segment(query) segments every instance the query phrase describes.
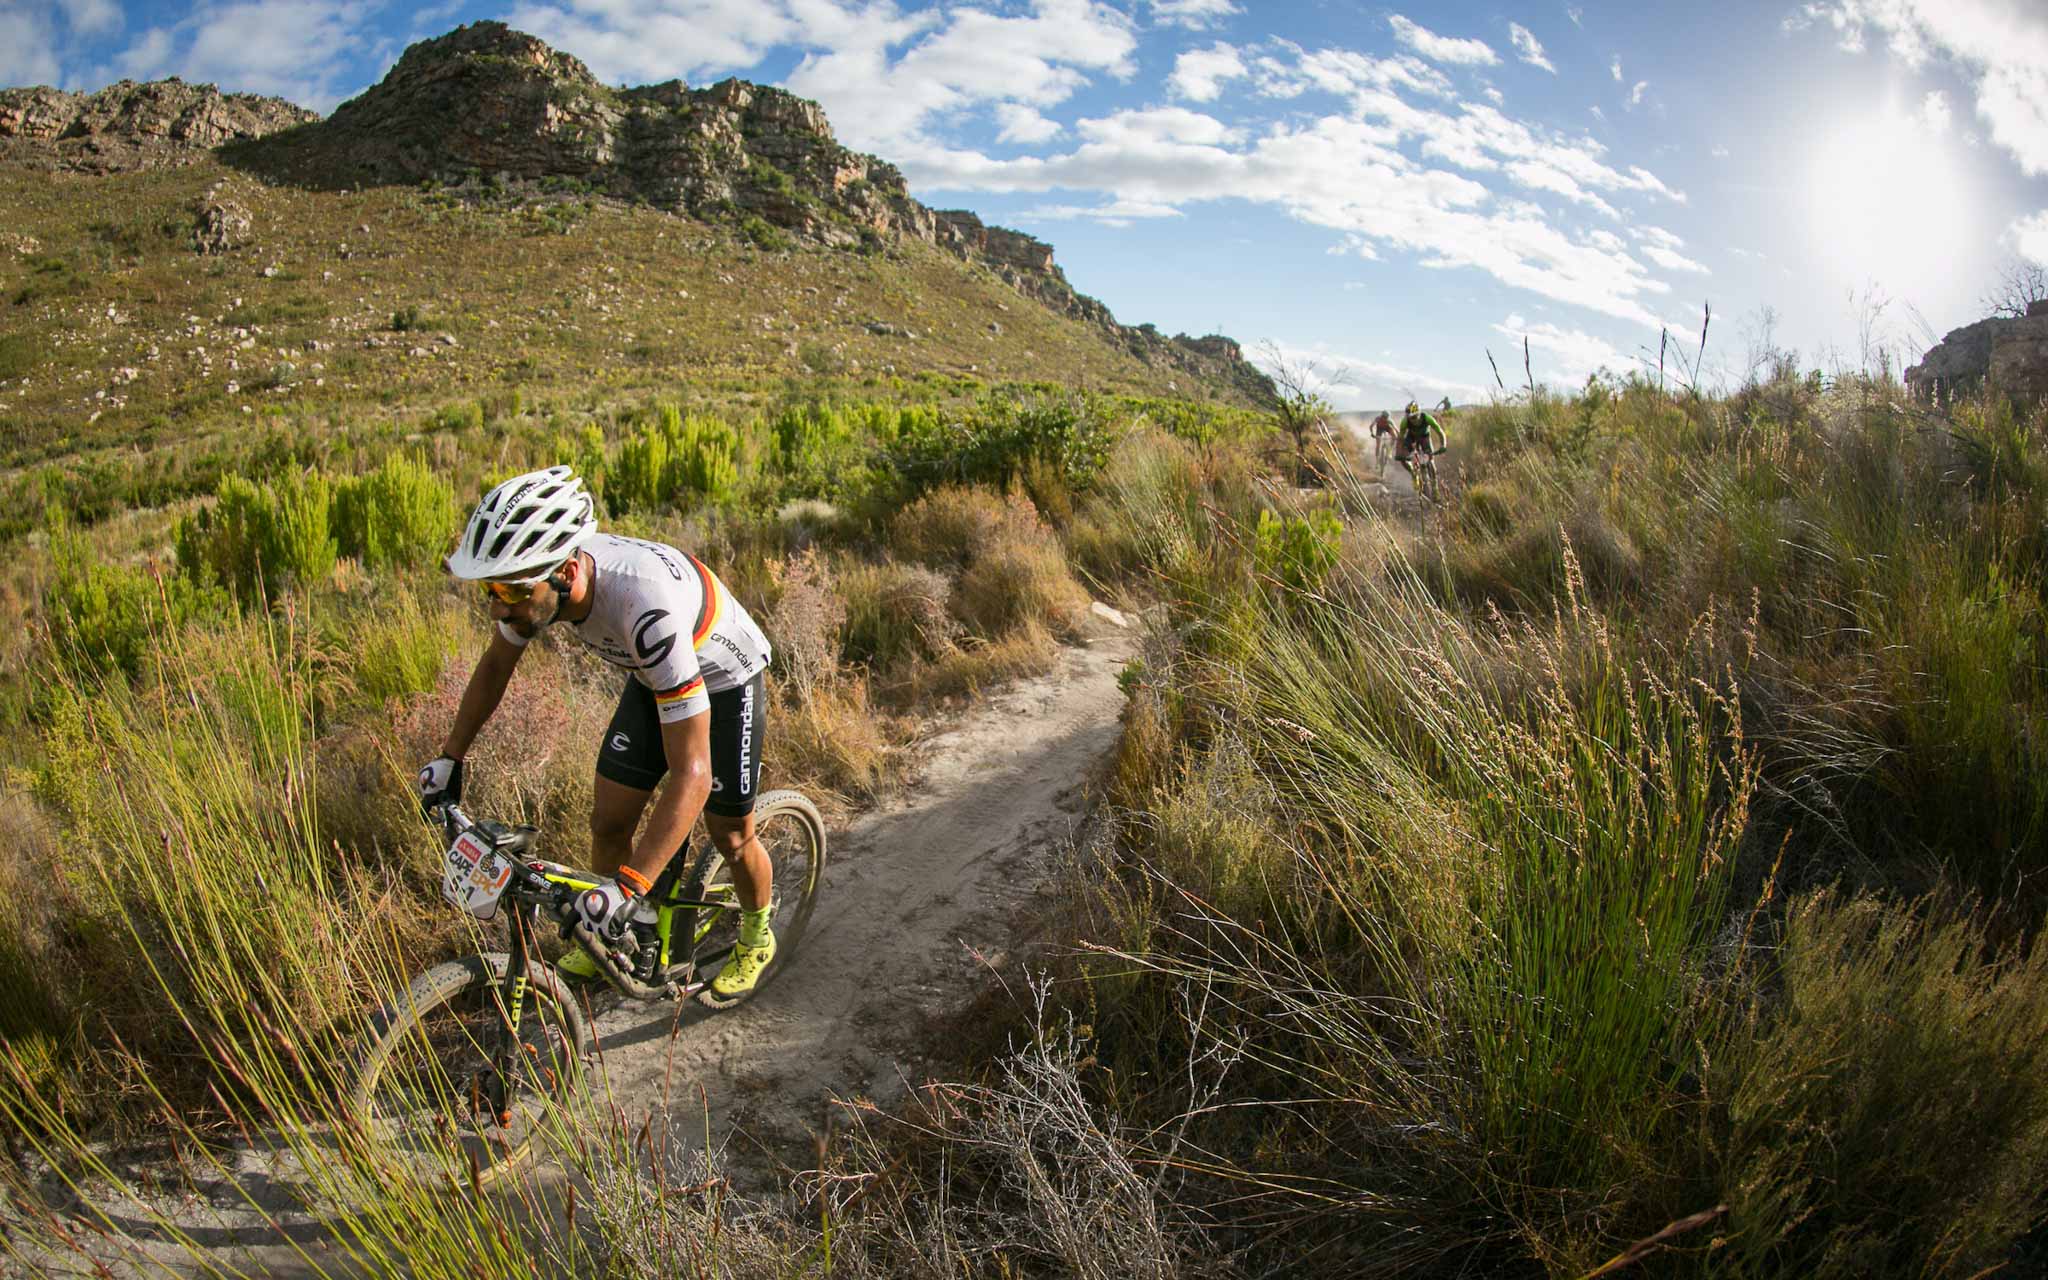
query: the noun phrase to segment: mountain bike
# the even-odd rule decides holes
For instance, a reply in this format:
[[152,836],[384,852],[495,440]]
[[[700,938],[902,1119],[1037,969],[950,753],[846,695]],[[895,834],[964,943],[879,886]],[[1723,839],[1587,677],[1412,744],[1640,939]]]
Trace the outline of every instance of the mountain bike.
[[792,958],[812,912],[827,855],[825,826],[813,803],[795,791],[763,794],[756,808],[756,831],[773,867],[772,922],[778,945],[776,957],[751,993],[730,1000],[716,997],[709,986],[737,939],[739,903],[726,859],[709,841],[692,863],[687,843],[670,861],[647,895],[657,910],[652,925],[630,925],[617,939],[603,939],[580,922],[574,904],[601,876],[531,856],[537,829],[469,818],[453,803],[435,810],[449,843],[443,861],[442,898],[480,923],[506,917],[508,947],[446,962],[419,974],[404,993],[375,1012],[359,1053],[349,1099],[364,1130],[374,1141],[467,1172],[479,1189],[504,1177],[526,1160],[557,1107],[581,1092],[594,1046],[587,1013],[539,950],[544,928],[558,930],[594,956],[606,982],[626,1000],[641,1002],[696,1000],[712,1008],[730,1008],[766,986]]
[[1407,464],[1416,494],[1425,501],[1434,504],[1440,500],[1441,492],[1438,471],[1434,460],[1437,453],[1443,450],[1433,451],[1426,448],[1418,448]]

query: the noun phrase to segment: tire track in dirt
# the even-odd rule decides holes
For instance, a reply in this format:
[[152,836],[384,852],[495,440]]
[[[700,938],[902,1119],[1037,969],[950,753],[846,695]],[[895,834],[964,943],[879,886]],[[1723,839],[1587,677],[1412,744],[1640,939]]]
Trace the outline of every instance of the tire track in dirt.
[[1128,632],[1102,622],[1096,640],[1062,650],[1053,671],[999,691],[921,747],[922,766],[902,799],[831,834],[831,854],[813,918],[793,964],[752,1002],[725,1013],[623,1006],[598,1019],[602,1084],[630,1119],[667,1108],[677,1143],[701,1146],[708,1102],[712,1142],[748,1181],[766,1182],[780,1163],[805,1159],[830,1097],[866,1096],[887,1106],[917,1074],[929,1026],[979,997],[990,978],[982,959],[1009,947],[1017,920],[1050,877],[1055,851],[1083,817],[1083,782],[1115,744],[1122,701],[1115,678],[1135,645]]

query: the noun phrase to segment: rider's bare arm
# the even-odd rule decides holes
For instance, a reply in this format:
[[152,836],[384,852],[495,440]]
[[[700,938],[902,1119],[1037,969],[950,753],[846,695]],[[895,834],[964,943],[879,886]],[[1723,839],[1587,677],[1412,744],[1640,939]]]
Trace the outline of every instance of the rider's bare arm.
[[498,706],[524,649],[494,630],[490,645],[474,670],[465,690],[451,730],[443,745],[442,754],[457,760],[463,759],[478,733]]
[[710,712],[706,710],[683,719],[661,723],[661,735],[669,772],[653,802],[651,813],[626,865],[650,882],[660,874],[670,857],[680,848],[701,812],[711,790],[710,750],[709,746]]

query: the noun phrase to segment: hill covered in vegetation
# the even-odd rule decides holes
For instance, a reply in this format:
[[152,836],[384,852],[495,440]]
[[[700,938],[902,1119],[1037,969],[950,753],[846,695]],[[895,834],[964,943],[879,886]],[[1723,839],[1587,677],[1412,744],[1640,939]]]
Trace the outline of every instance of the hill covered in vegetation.
[[[724,406],[756,404],[768,386],[860,394],[918,384],[931,397],[1011,381],[1260,404],[1273,390],[1229,338],[1172,338],[1117,322],[1102,305],[1073,291],[1043,242],[915,202],[892,166],[840,147],[816,104],[745,82],[611,91],[572,58],[496,23],[482,23],[412,47],[382,83],[320,122],[281,103],[250,103],[177,82],[117,86],[92,97],[12,90],[0,109],[13,178],[0,186],[1,421],[10,469],[75,458],[64,470],[126,470],[147,502],[206,490],[220,470],[193,459],[265,427],[301,436],[372,414],[414,424],[454,403],[522,396],[527,404],[598,406],[658,387]],[[106,504],[89,495],[66,500],[76,515]],[[104,160],[87,172],[67,159],[87,152]]]

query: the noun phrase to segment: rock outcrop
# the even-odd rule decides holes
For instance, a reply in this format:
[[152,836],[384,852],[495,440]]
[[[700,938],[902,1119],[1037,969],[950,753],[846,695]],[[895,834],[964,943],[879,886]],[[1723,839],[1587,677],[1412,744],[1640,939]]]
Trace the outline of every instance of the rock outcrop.
[[1121,326],[1103,304],[1072,289],[1047,243],[960,211],[932,211],[911,196],[899,169],[839,144],[820,106],[782,90],[731,78],[698,90],[675,81],[618,90],[599,82],[579,60],[501,23],[485,20],[409,47],[385,78],[313,127],[229,149],[229,159],[289,181],[329,185],[476,179],[488,185],[562,185],[714,219],[761,222],[806,242],[838,248],[876,247],[904,239],[924,241],[989,269],[1020,292],[1063,314],[1101,327],[1147,363],[1230,385],[1254,400],[1271,400],[1272,386],[1227,338],[1164,337],[1154,329]]
[[0,90],[0,162],[33,169],[110,173],[188,163],[221,144],[256,138],[319,119],[317,115],[282,100],[246,94],[223,94],[212,84],[192,85],[173,78],[147,83],[123,81],[92,94],[71,93],[45,87]]
[[2023,401],[2048,397],[2048,299],[2030,303],[2024,317],[1993,317],[1953,330],[1904,374],[1907,385],[1921,398],[1938,401],[1983,390]]

